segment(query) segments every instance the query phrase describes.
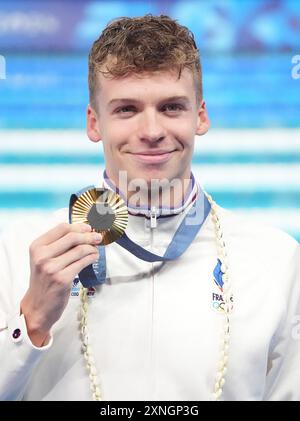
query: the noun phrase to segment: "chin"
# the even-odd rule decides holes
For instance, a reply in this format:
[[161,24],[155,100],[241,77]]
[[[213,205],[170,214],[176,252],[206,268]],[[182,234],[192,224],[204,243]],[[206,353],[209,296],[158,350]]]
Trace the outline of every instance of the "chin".
[[149,166],[149,167],[143,169],[135,172],[134,177],[142,178],[145,180],[150,182],[153,179],[163,179],[167,178],[168,179],[173,178],[173,172],[164,168],[159,168],[156,166],[152,166],[154,167]]

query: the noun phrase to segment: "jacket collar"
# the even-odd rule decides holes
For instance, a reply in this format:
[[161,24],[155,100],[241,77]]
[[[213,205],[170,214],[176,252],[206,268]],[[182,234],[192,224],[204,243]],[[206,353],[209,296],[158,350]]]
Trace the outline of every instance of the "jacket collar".
[[129,214],[136,216],[143,216],[150,219],[155,212],[155,218],[167,216],[177,215],[183,212],[188,207],[193,203],[196,198],[198,190],[198,186],[192,173],[191,174],[190,184],[183,201],[181,205],[176,207],[162,207],[156,208],[136,207],[129,205],[124,195],[113,182],[109,178],[105,170],[103,176],[103,187],[110,189],[119,194],[125,201],[127,205]]

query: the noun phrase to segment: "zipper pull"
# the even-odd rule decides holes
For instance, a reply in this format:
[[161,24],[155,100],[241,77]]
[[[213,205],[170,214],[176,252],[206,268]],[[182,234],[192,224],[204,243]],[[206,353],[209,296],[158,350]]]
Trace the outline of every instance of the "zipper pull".
[[152,228],[156,228],[157,226],[157,213],[156,208],[154,205],[152,208],[151,206],[150,217],[150,227]]

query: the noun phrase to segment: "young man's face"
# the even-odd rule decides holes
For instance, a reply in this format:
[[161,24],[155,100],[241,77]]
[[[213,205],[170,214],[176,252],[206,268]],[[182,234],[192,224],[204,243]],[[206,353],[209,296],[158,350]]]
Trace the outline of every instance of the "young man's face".
[[88,119],[87,132],[90,139],[95,142],[103,140],[107,174],[118,186],[119,171],[126,171],[128,182],[136,178],[141,178],[150,183],[152,179],[184,180],[190,178],[191,163],[195,134],[203,135],[209,129],[209,123],[204,103],[197,105],[196,98],[195,85],[192,74],[188,69],[184,69],[179,80],[177,72],[167,71],[137,75],[131,75],[116,79],[108,79],[99,74],[99,92],[95,111],[89,105],[87,113]]

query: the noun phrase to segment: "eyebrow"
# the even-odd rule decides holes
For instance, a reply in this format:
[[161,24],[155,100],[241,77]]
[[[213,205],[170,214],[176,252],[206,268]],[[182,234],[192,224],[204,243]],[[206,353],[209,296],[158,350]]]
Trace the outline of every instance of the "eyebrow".
[[[116,98],[109,101],[108,105],[109,107],[115,104],[116,103],[122,104],[123,103],[134,103],[136,104],[141,102],[142,101],[132,98]],[[160,103],[166,102],[170,102],[177,101],[188,103],[190,102],[190,99],[186,96],[171,96],[173,97],[168,97],[161,100]]]

